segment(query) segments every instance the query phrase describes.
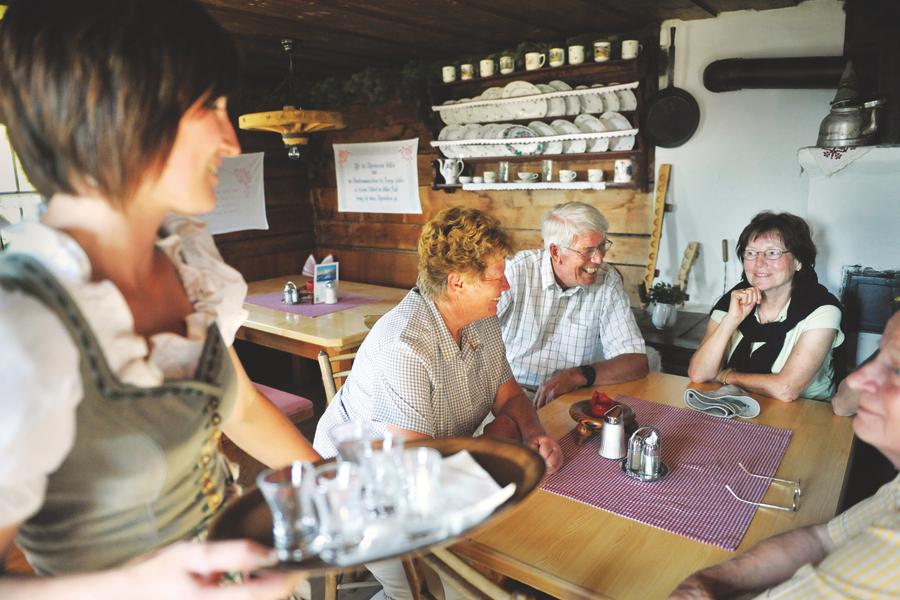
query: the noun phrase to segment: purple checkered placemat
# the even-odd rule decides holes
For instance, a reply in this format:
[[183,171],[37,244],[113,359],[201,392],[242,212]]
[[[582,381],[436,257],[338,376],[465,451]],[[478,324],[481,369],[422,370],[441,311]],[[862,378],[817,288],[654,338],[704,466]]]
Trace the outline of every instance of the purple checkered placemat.
[[273,309],[309,317],[315,317],[336,312],[358,306],[379,302],[380,299],[339,292],[337,304],[299,304],[291,305],[282,303],[283,295],[281,291],[272,293],[247,296],[245,302]]
[[[775,475],[793,432],[743,421],[718,418],[690,410],[624,396],[617,399],[633,408],[639,426],[652,425],[661,433],[662,460],[670,467],[670,474],[663,480],[648,483],[631,480],[622,471],[620,462],[599,457],[600,434],[594,435],[581,447],[576,446],[573,432],[559,440],[567,462],[560,471],[546,478],[542,489],[648,525],[730,550],[737,549],[758,507],[735,500],[723,487],[727,482],[740,497],[759,502],[768,490],[769,482],[746,475],[737,465],[740,460],[751,473]],[[785,498],[790,499],[790,490],[785,490]]]

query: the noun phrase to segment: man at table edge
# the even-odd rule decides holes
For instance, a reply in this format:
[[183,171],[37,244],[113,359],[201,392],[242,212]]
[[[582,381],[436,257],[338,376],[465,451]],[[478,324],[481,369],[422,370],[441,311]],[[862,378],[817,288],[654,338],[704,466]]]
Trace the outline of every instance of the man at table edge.
[[582,202],[568,202],[556,206],[545,214],[542,220],[543,249],[522,250],[508,261],[505,274],[511,288],[500,298],[498,313],[509,362],[517,381],[527,390],[535,392],[533,400],[538,407],[578,387],[619,383],[644,377],[648,372],[645,343],[632,313],[621,275],[603,261],[612,243],[608,238],[609,221],[595,208]]
[[[751,593],[763,593],[765,598],[834,597],[900,598],[900,475],[884,486],[873,496],[850,508],[827,523],[800,528],[768,539],[733,559],[697,572],[682,583],[670,598],[710,598],[742,596]],[[900,313],[896,313],[889,321],[882,337],[878,355],[847,377],[847,384],[859,394],[859,406],[852,425],[858,437],[874,446],[892,462],[895,468],[900,468]]]

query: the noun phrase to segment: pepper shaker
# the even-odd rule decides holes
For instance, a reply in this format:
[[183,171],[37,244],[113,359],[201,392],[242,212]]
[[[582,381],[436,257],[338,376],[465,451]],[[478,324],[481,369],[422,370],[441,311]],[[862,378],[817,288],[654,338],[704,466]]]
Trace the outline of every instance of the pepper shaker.
[[641,455],[641,475],[647,479],[654,480],[658,478],[660,473],[660,439],[655,429],[645,438]]
[[293,281],[288,281],[285,285],[283,291],[283,298],[282,303],[292,305],[299,303],[299,294],[298,290],[296,286]]

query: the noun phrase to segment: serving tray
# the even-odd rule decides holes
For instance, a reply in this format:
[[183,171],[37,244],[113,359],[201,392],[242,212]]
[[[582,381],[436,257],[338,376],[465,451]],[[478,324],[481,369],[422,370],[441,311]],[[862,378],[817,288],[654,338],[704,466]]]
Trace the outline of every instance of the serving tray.
[[[474,438],[450,438],[408,441],[406,448],[422,446],[436,448],[444,457],[466,449],[481,467],[491,475],[501,488],[511,483],[516,485],[514,494],[483,519],[464,528],[438,538],[426,536],[402,547],[371,547],[368,552],[358,555],[358,561],[352,564],[345,563],[335,564],[316,556],[298,562],[281,562],[277,568],[288,570],[299,570],[313,573],[354,567],[369,562],[388,559],[424,550],[433,545],[444,544],[476,528],[525,499],[539,484],[544,474],[545,466],[543,459],[534,450],[519,444],[482,437]],[[258,488],[254,488],[224,509],[212,522],[208,536],[209,540],[249,539],[268,547],[273,547],[271,513]]]

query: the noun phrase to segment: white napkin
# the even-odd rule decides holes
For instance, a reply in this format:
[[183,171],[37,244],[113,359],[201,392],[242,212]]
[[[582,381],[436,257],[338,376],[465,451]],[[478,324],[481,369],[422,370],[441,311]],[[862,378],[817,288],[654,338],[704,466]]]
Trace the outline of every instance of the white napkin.
[[[317,264],[312,254],[310,254],[304,264],[302,271],[302,275],[312,277],[315,275],[315,268]],[[329,264],[334,262],[333,256],[329,253],[319,264]]]
[[464,450],[444,458],[441,468],[441,481],[443,509],[448,518],[451,532],[458,532],[485,519],[499,506],[514,494],[517,485],[511,483],[502,488],[497,483],[475,460],[468,451]]
[[861,146],[863,147],[843,148],[812,148],[812,155],[817,165],[826,176],[829,176],[844,168],[863,156],[871,150],[871,146]]
[[690,408],[714,416],[726,418],[740,417],[745,418],[754,418],[760,414],[760,408],[758,402],[748,395],[746,391],[734,385],[726,385],[717,390],[709,391],[701,391],[690,388],[686,389],[684,395],[684,402]]

